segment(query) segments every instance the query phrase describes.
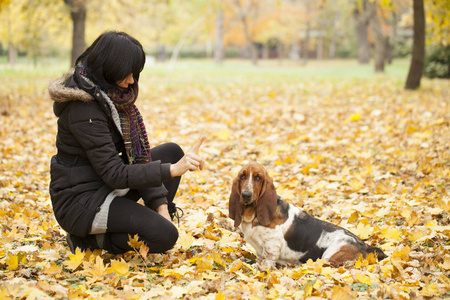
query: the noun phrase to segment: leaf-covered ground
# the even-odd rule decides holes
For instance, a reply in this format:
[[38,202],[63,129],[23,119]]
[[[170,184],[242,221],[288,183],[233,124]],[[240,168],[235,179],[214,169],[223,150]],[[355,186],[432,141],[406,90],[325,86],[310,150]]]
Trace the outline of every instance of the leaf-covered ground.
[[[201,135],[208,136],[200,151],[207,162],[205,171],[186,174],[182,181],[176,201],[185,213],[179,224],[180,237],[174,249],[164,254],[150,254],[136,242],[136,250],[119,257],[100,252],[71,254],[65,240],[65,233],[55,221],[48,193],[49,159],[54,153],[56,122],[45,88],[47,80],[58,75],[10,76],[4,78],[0,98],[0,299],[179,299],[303,299],[309,297],[335,299],[450,299],[450,197],[450,124],[449,81],[423,80],[421,91],[404,91],[398,77],[372,75],[358,79],[347,77],[294,78],[270,68],[260,72],[276,74],[266,78],[259,73],[224,73],[222,80],[220,72],[194,77],[145,73],[141,80],[140,108],[145,118],[152,145],[173,140],[188,151]],[[371,244],[381,247],[389,256],[384,261],[358,260],[351,266],[332,268],[320,260],[302,265],[282,267],[268,272],[259,272],[255,267],[255,254],[228,217],[228,201],[232,179],[243,164],[252,160],[260,161],[269,171],[281,196],[315,216],[347,228]]]

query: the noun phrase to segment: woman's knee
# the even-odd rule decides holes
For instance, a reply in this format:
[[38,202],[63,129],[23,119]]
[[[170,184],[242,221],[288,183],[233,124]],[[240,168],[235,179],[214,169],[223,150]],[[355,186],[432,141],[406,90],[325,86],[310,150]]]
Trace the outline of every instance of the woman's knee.
[[173,248],[178,239],[179,235],[177,228],[172,224],[171,224],[164,229],[165,230],[161,230],[161,247],[163,248],[160,252],[164,252]]
[[179,161],[184,155],[184,152],[178,144],[171,142],[163,144],[162,144],[151,149],[151,155],[153,160],[160,160],[164,163],[175,163]]
[[174,161],[175,162],[176,162],[182,158],[185,154],[181,147],[177,144],[172,142],[168,143],[167,144],[167,145],[169,148],[170,153],[173,153]]

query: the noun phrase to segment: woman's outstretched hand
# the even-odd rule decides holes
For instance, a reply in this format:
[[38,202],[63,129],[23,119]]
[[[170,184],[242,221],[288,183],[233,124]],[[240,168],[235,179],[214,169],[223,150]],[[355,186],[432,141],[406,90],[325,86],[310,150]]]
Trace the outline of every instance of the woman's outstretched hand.
[[172,177],[180,176],[184,174],[188,171],[203,170],[204,161],[198,154],[199,149],[205,139],[203,135],[190,151],[185,154],[177,163],[171,165],[170,170]]

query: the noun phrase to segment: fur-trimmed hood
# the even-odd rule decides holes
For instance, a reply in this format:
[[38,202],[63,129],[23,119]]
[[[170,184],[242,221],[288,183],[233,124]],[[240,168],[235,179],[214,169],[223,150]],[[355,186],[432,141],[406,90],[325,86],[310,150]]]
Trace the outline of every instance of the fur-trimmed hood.
[[49,94],[51,98],[54,102],[64,103],[65,102],[77,100],[80,101],[89,102],[95,99],[88,93],[78,88],[74,87],[67,87],[67,81],[72,80],[73,71],[68,73],[67,73],[57,79],[50,81],[48,88]]
[[[98,101],[102,103],[105,108],[105,112],[114,122],[120,133],[122,133],[120,122],[120,118],[117,110],[111,99],[97,86],[93,83],[89,79],[82,77],[83,88],[87,90],[80,89],[73,76],[73,72],[69,72],[57,79],[50,81],[48,88],[50,97],[54,102],[53,106],[54,114],[59,118],[71,101],[78,101],[85,102]],[[95,99],[93,95],[97,95]]]

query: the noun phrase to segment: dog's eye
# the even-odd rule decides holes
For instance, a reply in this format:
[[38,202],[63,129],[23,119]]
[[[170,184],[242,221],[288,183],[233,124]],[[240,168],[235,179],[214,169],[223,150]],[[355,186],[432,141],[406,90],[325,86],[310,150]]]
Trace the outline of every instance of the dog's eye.
[[244,174],[242,174],[240,178],[241,180],[245,180],[246,179],[246,175]]
[[261,181],[261,177],[259,175],[255,176],[255,179],[253,179],[257,182]]

